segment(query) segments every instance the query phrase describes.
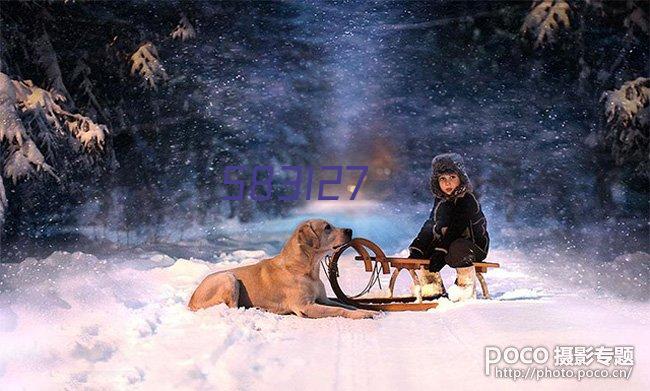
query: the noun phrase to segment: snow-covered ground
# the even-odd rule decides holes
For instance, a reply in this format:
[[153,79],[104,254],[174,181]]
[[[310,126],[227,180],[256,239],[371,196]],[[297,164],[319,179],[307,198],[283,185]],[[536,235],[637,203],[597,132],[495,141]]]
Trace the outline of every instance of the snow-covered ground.
[[[158,252],[138,251],[123,252],[101,259],[92,254],[57,252],[44,259],[27,259],[18,264],[0,266],[0,390],[98,389],[210,389],[227,390],[252,389],[378,390],[413,389],[527,389],[650,389],[650,305],[646,302],[615,299],[582,287],[566,286],[562,280],[543,273],[521,252],[493,247],[488,259],[503,265],[485,275],[495,299],[453,304],[443,299],[439,308],[425,312],[386,313],[373,320],[352,320],[340,318],[305,319],[294,316],[281,316],[254,309],[230,309],[222,305],[193,313],[185,307],[191,292],[207,273],[261,260],[273,254],[254,249],[225,251],[208,260],[173,258]],[[555,345],[612,346],[635,346],[635,363],[630,380],[562,379],[540,381],[500,379],[484,375],[484,350],[486,345],[503,347],[545,346],[552,353]],[[360,236],[402,244],[420,222],[405,225],[406,230],[339,208],[337,217],[326,210],[308,212],[332,217],[334,224],[346,221],[340,214],[349,214],[349,223]],[[398,279],[400,293],[409,290],[406,274]],[[266,227],[292,226],[298,219],[289,219]],[[442,276],[451,285],[454,275],[447,267]]]

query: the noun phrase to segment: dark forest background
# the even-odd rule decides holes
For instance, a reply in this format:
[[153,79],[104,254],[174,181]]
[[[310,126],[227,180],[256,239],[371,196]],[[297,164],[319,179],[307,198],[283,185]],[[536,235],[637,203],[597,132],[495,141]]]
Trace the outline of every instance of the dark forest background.
[[648,157],[650,77],[648,1],[552,1],[312,2],[176,2],[172,1],[58,2],[17,1],[0,3],[1,44],[0,223],[2,227],[0,256],[9,260],[26,255],[30,244],[84,239],[79,227],[93,226],[94,237],[127,243],[158,242],[167,228],[182,231],[193,224],[208,226],[230,218],[244,222],[287,214],[300,202],[223,201],[230,188],[222,184],[224,165],[368,165],[371,171],[359,197],[407,205],[429,201],[428,180],[430,160],[437,153],[455,151],[463,155],[483,203],[500,213],[507,224],[552,227],[566,237],[603,227],[648,249]]

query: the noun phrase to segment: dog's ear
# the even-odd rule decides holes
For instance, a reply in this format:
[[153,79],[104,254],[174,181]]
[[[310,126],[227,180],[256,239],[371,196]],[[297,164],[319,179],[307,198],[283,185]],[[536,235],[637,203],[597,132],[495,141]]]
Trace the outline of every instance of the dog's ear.
[[303,244],[311,248],[320,248],[320,239],[316,233],[316,232],[312,227],[310,222],[307,222],[301,227],[298,233],[298,239],[300,244],[303,245]]

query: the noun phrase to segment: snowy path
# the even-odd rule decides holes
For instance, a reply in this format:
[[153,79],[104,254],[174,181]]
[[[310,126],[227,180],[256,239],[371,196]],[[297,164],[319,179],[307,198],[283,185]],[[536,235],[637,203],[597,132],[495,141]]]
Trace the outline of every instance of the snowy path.
[[[262,258],[266,253],[241,251],[223,255],[223,264],[216,265],[197,260],[173,260],[162,255],[144,254],[129,260],[118,258],[106,262],[85,254],[56,253],[44,260],[28,260],[4,283],[22,288],[3,293],[0,317],[0,381],[4,389],[96,388],[175,389],[271,389],[277,387],[296,389],[385,389],[435,387],[454,389],[484,385],[491,389],[531,387],[610,389],[624,380],[593,381],[545,380],[541,382],[498,380],[483,375],[483,350],[485,345],[514,346],[595,345],[636,345],[636,364],[631,380],[624,383],[629,389],[647,389],[650,385],[648,347],[648,305],[583,298],[544,288],[539,279],[519,273],[524,264],[512,262],[509,268],[488,273],[489,282],[499,300],[454,304],[446,302],[439,309],[420,313],[388,313],[378,319],[356,321],[339,318],[313,320],[221,306],[192,314],[184,306],[194,286],[207,272]],[[59,268],[64,263],[75,266]]]
[[[158,253],[136,252],[101,260],[91,254],[58,252],[43,260],[28,259],[17,265],[0,265],[0,390],[99,389],[207,389],[230,390],[271,389],[347,390],[446,389],[583,389],[607,390],[622,387],[632,390],[650,389],[650,310],[648,303],[616,300],[566,288],[548,278],[541,278],[524,255],[516,251],[493,249],[488,260],[501,261],[504,268],[490,271],[486,276],[495,300],[454,304],[444,300],[438,309],[426,312],[388,313],[374,320],[324,319],[302,319],[295,316],[280,316],[254,309],[229,309],[222,305],[194,313],[185,307],[192,290],[207,273],[268,257],[264,251],[236,251],[217,254],[215,263],[194,259],[174,259]],[[630,380],[568,380],[514,381],[484,375],[484,346],[489,345],[504,347],[545,346],[552,353],[554,345],[635,345],[635,366]],[[356,228],[366,237],[382,237],[382,231],[365,232],[358,226],[386,227],[382,224],[355,219]],[[448,285],[453,281],[453,275],[447,267],[442,275]],[[408,279],[406,275],[397,280],[403,291],[408,289]]]

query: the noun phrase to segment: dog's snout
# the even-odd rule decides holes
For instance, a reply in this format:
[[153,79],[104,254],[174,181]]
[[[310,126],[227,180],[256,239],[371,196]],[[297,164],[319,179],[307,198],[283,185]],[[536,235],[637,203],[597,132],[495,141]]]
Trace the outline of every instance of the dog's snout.
[[352,236],[352,229],[348,228],[346,228],[343,230],[345,234],[351,238]]

